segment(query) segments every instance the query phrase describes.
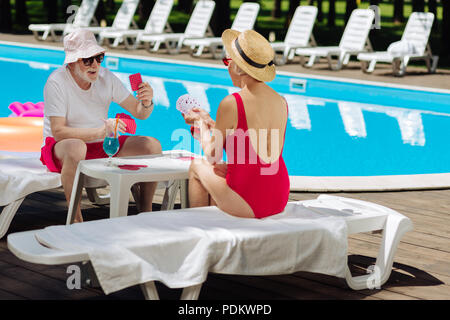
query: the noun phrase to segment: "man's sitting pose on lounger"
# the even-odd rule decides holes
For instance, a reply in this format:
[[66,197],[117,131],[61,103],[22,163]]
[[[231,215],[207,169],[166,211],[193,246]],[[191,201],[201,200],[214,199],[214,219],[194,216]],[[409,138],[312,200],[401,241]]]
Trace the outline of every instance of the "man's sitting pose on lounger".
[[[107,119],[109,106],[113,100],[138,119],[148,119],[153,109],[153,91],[148,83],[141,83],[138,90],[137,99],[130,93],[116,76],[107,69],[100,66],[106,50],[98,45],[93,33],[84,29],[78,29],[64,38],[65,61],[63,66],[54,71],[49,77],[44,89],[44,143],[41,153],[41,160],[51,172],[61,172],[61,179],[67,201],[69,203],[78,162],[81,160],[107,157],[102,146],[106,133],[113,131],[116,124],[116,119]],[[161,146],[158,140],[150,137],[119,135],[120,148],[116,156],[128,156],[161,153]],[[153,197],[156,187],[156,183],[141,183],[140,187],[141,211],[151,211]],[[78,203],[74,222],[83,222],[83,217]],[[124,133],[126,129],[125,122],[118,120],[117,131]]]

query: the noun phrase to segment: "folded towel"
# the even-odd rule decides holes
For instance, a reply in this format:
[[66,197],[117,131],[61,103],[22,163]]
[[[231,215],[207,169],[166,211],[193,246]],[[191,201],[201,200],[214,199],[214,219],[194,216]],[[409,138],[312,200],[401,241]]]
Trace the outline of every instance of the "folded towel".
[[398,41],[393,43],[388,47],[387,51],[391,54],[395,56],[411,55],[416,54],[418,53],[416,48],[414,44],[410,42],[406,41]]
[[61,185],[60,174],[49,172],[45,166],[41,162],[38,157],[33,158],[17,159],[0,159],[0,206],[8,205],[9,203],[35,192],[56,188]]
[[206,280],[208,272],[227,274],[256,275],[268,275],[285,274],[301,271],[316,272],[340,277],[344,277],[347,263],[347,227],[343,218],[334,216],[329,209],[324,215],[317,214],[320,205],[312,210],[298,202],[288,204],[284,212],[264,219],[252,219],[238,218],[227,214],[214,207],[195,208],[165,212],[145,213],[133,216],[87,222],[68,226],[50,226],[35,234],[38,241],[49,247],[74,252],[87,252],[102,287],[106,294],[134,285],[154,280],[160,281],[171,288],[179,288],[200,284]]

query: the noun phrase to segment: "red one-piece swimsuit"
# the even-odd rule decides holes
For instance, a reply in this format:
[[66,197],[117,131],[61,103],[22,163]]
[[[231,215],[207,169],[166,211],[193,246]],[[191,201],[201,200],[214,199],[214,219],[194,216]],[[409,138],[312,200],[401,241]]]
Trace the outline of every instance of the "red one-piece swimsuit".
[[238,93],[233,93],[237,103],[238,119],[238,123],[235,132],[227,137],[225,143],[225,149],[227,156],[227,172],[226,179],[228,186],[242,197],[250,206],[256,218],[262,218],[282,212],[287,204],[290,190],[290,185],[288,172],[281,153],[278,159],[272,163],[265,163],[257,154],[250,141],[245,111],[242,99]]

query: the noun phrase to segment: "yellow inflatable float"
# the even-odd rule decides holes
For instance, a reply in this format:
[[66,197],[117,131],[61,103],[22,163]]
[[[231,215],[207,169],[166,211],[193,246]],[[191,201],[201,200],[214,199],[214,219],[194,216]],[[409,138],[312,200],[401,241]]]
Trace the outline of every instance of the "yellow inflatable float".
[[9,117],[7,118],[0,118],[0,150],[4,151],[27,152],[33,152],[40,151],[43,138],[43,117]]

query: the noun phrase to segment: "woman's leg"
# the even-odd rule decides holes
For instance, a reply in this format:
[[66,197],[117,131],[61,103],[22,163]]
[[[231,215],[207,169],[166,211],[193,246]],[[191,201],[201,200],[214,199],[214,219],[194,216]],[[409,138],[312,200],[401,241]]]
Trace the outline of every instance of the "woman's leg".
[[189,207],[201,207],[210,205],[209,198],[209,193],[204,187],[201,182],[197,177],[193,170],[192,171],[193,166],[191,165],[189,172],[189,184],[188,188],[189,202]]
[[[190,203],[192,208],[198,204],[202,206],[208,205],[208,194],[212,197],[211,202],[215,202],[220,209],[232,215],[242,217],[253,218],[255,217],[251,208],[244,199],[243,199],[227,185],[225,178],[217,175],[214,171],[214,167],[205,160],[194,160],[191,165],[190,170],[190,178],[189,199],[195,201]],[[191,180],[192,182],[192,192],[197,192],[197,194],[191,194]]]

